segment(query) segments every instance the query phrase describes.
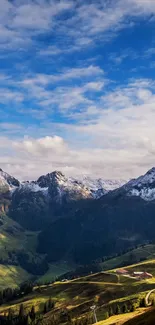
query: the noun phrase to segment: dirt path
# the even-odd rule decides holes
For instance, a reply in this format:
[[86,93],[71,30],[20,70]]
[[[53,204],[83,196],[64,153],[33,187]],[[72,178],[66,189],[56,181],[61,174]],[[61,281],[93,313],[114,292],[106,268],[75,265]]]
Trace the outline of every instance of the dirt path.
[[145,298],[145,302],[146,306],[150,306],[152,302],[149,302],[149,299],[152,293],[155,292],[155,289],[152,290],[147,294]]

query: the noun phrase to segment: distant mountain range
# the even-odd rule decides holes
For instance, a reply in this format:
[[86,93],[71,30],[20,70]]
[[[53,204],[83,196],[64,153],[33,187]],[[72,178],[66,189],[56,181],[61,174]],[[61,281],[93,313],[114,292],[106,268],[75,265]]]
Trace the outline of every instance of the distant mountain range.
[[89,263],[97,258],[112,255],[139,244],[145,243],[155,239],[154,231],[155,225],[155,168],[151,168],[146,174],[128,182],[123,181],[96,179],[88,177],[68,178],[64,176],[61,172],[57,171],[41,176],[35,181],[20,182],[0,169],[0,209],[1,213],[5,213],[25,230],[38,231],[37,236],[37,254],[45,254],[48,263],[63,260],[71,260],[79,264]]
[[117,188],[121,187],[127,181],[123,180],[105,180],[101,178],[97,179],[85,176],[77,178],[70,177],[68,178],[59,171],[55,171],[46,175],[41,176],[35,181],[27,181],[21,182],[8,174],[1,169],[0,170],[0,188],[1,192],[11,191],[16,189],[20,189],[21,191],[42,192],[46,195],[48,194],[48,190],[50,186],[57,188],[57,200],[61,201],[62,197],[66,194],[72,198],[75,196],[78,196],[84,198],[93,198],[97,199],[108,192]]

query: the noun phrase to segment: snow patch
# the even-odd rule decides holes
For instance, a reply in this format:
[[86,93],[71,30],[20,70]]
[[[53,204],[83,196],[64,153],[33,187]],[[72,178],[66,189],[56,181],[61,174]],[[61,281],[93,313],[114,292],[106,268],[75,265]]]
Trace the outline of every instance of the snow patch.
[[104,195],[110,191],[114,190],[124,185],[127,182],[124,180],[105,180],[101,178],[97,179],[92,178],[88,176],[84,176],[79,178],[84,186],[86,186],[91,192],[94,198],[98,199],[99,198]]
[[150,201],[155,200],[155,188],[144,188],[140,190],[134,189],[130,191],[132,192],[129,192],[129,195],[132,196],[138,196],[145,200],[146,201]]
[[148,171],[145,175],[141,176],[136,179],[131,180],[125,185],[128,186],[138,187],[140,188],[142,186],[146,184],[146,185],[151,184],[154,182],[155,182],[155,168],[152,168],[152,169]]
[[150,201],[155,200],[155,168],[153,168],[150,170],[144,175],[130,181],[125,185],[125,189],[127,190],[128,195],[133,196],[138,196],[142,198],[142,199],[146,201]]
[[20,189],[23,190],[34,192],[38,192],[40,191],[46,194],[47,191],[48,193],[48,187],[42,188],[36,183],[34,182],[22,182],[20,186]]

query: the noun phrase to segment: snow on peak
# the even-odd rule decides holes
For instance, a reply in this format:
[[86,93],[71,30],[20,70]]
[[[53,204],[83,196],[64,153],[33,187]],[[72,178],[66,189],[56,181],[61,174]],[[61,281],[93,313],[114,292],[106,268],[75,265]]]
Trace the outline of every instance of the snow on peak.
[[100,178],[96,179],[92,178],[88,176],[79,176],[75,178],[73,177],[67,177],[59,171],[55,171],[46,175],[40,176],[37,181],[25,182],[21,183],[20,190],[25,190],[35,192],[41,191],[45,194],[49,193],[57,200],[61,200],[64,195],[70,196],[68,197],[73,198],[77,197],[81,198],[92,198],[97,199],[104,195],[110,191],[120,187],[126,182],[122,180],[105,180]]
[[127,190],[129,195],[134,196],[138,196],[147,201],[150,201],[155,200],[155,167],[154,167],[151,169],[145,174],[139,177],[128,182],[125,186],[125,187]]
[[39,191],[44,193],[45,195],[48,191],[48,187],[40,187],[39,184],[35,183],[37,182],[31,181],[33,182],[27,181],[25,181],[20,184],[20,188],[18,189],[25,191],[35,192],[39,192]]
[[87,187],[91,192],[93,197],[95,198],[99,198],[104,195],[110,191],[114,190],[124,185],[127,182],[124,180],[107,180],[100,178],[94,179],[96,178],[92,178],[89,176],[80,176],[79,179],[83,185]]
[[129,182],[127,185],[137,186],[140,187],[146,184],[146,185],[151,184],[154,182],[155,182],[155,169],[154,167],[151,169],[145,174],[141,176],[136,179],[134,179],[130,181]]
[[65,177],[60,171],[55,171],[51,173],[46,174],[48,175],[43,175],[38,178],[37,182],[39,185],[39,186],[44,188],[45,187],[49,187],[51,183],[58,183],[62,181],[65,181],[66,178]]
[[155,200],[155,188],[144,188],[140,190],[134,189],[132,189],[129,193],[130,196],[135,196],[140,197],[144,200],[147,201],[151,201]]
[[10,190],[15,188],[19,186],[19,184],[20,184],[18,180],[8,174],[9,173],[4,172],[1,168],[0,171],[0,186],[1,188],[5,188],[6,190]]

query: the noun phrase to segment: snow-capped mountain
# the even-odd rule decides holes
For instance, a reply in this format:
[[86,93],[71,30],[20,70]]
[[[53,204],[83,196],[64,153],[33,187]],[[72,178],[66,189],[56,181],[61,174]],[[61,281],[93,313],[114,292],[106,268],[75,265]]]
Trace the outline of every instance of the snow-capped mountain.
[[147,201],[150,201],[155,200],[155,167],[154,167],[147,172],[147,173],[142,176],[141,176],[136,179],[131,180],[126,184],[124,186],[125,190],[127,191],[128,195],[133,196],[138,196]]
[[0,192],[5,192],[10,191],[17,188],[18,186],[19,188],[20,183],[17,179],[11,176],[8,173],[4,172],[1,168],[0,171]]
[[64,195],[70,196],[71,199],[91,198],[97,199],[108,192],[117,188],[123,185],[126,181],[105,180],[101,179],[94,179],[90,177],[82,176],[78,178],[68,177],[68,178],[59,171],[55,171],[46,175],[40,176],[37,181],[28,181],[20,182],[15,178],[11,176],[7,173],[0,169],[0,186],[1,192],[6,192],[8,191],[13,192],[17,189],[21,192],[41,192],[45,195],[51,194],[57,201],[61,201],[61,200]]
[[107,193],[107,187],[105,190],[102,185],[105,185],[104,181],[98,180],[85,179],[81,180],[70,177],[65,177],[60,171],[56,171],[42,176],[35,181],[30,181],[20,182],[19,186],[15,190],[11,192],[11,202],[9,211],[10,215],[13,219],[21,224],[25,228],[35,230],[41,229],[43,224],[56,219],[60,217],[67,217],[74,210],[73,214],[78,210],[85,199],[97,199]]
[[47,192],[54,197],[57,201],[61,201],[62,197],[67,195],[72,199],[73,197],[77,199],[80,198],[92,198],[97,199],[104,195],[110,191],[120,187],[125,184],[125,181],[105,180],[101,179],[94,179],[90,177],[79,177],[75,178],[71,177],[66,177],[59,171],[54,171],[54,172],[41,176],[37,181],[33,182],[25,182],[21,183],[21,188],[27,190],[34,192],[41,191],[47,194]]
[[41,176],[35,181],[30,181],[20,182],[15,178],[11,176],[7,173],[0,169],[0,191],[1,193],[9,191],[12,193],[17,190],[21,192],[32,192],[34,193],[41,192],[43,195],[53,197],[51,198],[57,202],[62,202],[64,196],[66,200],[76,200],[86,198],[98,199],[109,192],[120,188],[124,189],[127,195],[132,196],[138,196],[147,201],[155,200],[155,166],[145,174],[141,176],[136,179],[133,179],[126,183],[126,180],[107,180],[100,178],[96,179],[92,177],[86,176],[71,177],[67,177],[59,171],[55,171],[46,175]]
[[[120,187],[124,185],[125,181],[117,180],[119,181],[112,180],[94,179],[90,177],[82,177],[76,178],[70,177],[66,177],[59,171],[55,171],[39,177],[37,181],[29,181],[19,182],[15,185],[18,187],[18,191],[23,192],[23,191],[28,192],[41,192],[45,195],[49,194],[57,201],[61,201],[63,197],[67,195],[71,199],[92,198],[97,199],[104,195],[110,191]],[[3,172],[5,175],[9,175]],[[10,175],[10,179],[14,179],[11,177]]]
[[90,190],[93,197],[97,199],[106,194],[110,191],[112,191],[122,186],[127,182],[124,180],[107,180],[100,178],[96,179],[86,176],[82,177],[79,177],[79,181]]
[[22,182],[19,187],[18,191],[33,192],[41,192],[46,196],[48,196],[54,201],[61,203],[64,197],[68,200],[86,198],[91,198],[91,191],[85,186],[80,182],[72,178],[66,178],[60,171],[56,171],[42,176],[36,181],[26,182]]

